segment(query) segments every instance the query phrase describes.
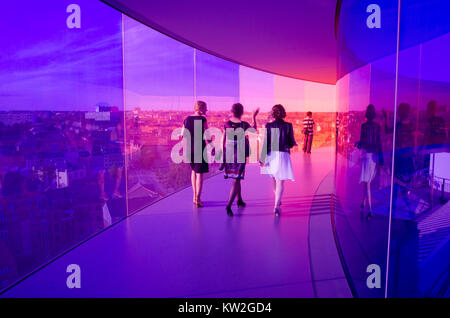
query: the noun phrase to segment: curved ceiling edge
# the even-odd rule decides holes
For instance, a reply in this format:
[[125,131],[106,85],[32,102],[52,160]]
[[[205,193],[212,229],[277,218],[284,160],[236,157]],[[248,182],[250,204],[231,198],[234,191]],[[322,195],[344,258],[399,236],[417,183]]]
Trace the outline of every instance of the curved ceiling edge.
[[99,0],[114,9],[144,25],[173,39],[186,45],[222,59],[236,64],[271,74],[288,78],[323,84],[335,85],[337,81],[337,75],[335,71],[334,80],[318,80],[307,77],[297,76],[292,76],[243,62],[237,60],[212,51],[202,46],[176,34],[160,25],[148,19],[140,13],[135,11],[115,0]]

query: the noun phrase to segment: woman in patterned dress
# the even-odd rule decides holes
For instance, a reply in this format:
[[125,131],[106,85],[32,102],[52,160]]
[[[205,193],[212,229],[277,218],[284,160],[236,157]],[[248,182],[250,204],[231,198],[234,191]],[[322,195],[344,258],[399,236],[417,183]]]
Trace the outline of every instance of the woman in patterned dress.
[[224,127],[225,131],[223,142],[224,177],[225,179],[230,178],[234,180],[230,191],[228,203],[226,207],[227,214],[232,217],[233,213],[231,207],[236,196],[237,196],[237,203],[238,207],[245,207],[245,203],[242,198],[241,187],[241,180],[244,179],[245,173],[246,158],[249,156],[249,145],[248,138],[245,134],[248,128],[252,128],[256,130],[257,126],[256,121],[256,117],[259,112],[259,108],[253,112],[253,123],[252,127],[248,122],[240,120],[244,111],[242,104],[237,103],[232,106],[231,112],[233,116],[226,122]]

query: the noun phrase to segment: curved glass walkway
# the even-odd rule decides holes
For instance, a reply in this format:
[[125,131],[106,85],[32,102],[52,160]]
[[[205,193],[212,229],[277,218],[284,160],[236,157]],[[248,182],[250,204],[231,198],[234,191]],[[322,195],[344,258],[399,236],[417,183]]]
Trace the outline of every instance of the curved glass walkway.
[[[281,217],[277,218],[273,216],[273,196],[271,180],[260,173],[258,165],[249,165],[243,187],[243,195],[248,207],[241,209],[234,208],[235,216],[231,218],[226,215],[225,209],[230,183],[220,175],[205,180],[203,194],[204,208],[193,208],[191,189],[187,188],[152,205],[111,227],[63,255],[3,293],[1,297],[351,297],[335,247],[330,224],[327,184],[333,168],[333,152],[331,148],[322,148],[309,155],[297,153],[293,156],[296,181],[286,183]],[[81,269],[81,289],[69,289],[66,285],[67,274],[66,269],[69,264],[78,264]]]

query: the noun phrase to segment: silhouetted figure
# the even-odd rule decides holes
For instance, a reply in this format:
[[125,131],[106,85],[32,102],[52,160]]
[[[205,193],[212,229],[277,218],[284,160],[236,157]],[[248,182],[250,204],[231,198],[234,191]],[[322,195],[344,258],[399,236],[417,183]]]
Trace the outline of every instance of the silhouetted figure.
[[245,203],[242,198],[241,187],[241,180],[244,179],[245,173],[246,158],[249,156],[249,143],[248,138],[245,134],[246,130],[251,127],[256,130],[257,126],[256,121],[256,117],[259,112],[259,108],[253,112],[253,123],[252,127],[248,122],[240,120],[244,111],[242,104],[237,103],[233,105],[231,110],[232,116],[224,125],[225,132],[223,142],[224,177],[225,179],[230,178],[234,179],[230,190],[229,199],[226,208],[228,215],[232,216],[233,214],[231,207],[236,196],[237,196],[237,205],[241,207],[245,207]]
[[307,117],[304,118],[303,123],[304,129],[303,127],[304,140],[303,151],[306,153],[311,153],[312,144],[313,138],[314,133],[315,123],[312,117],[312,112],[308,111],[310,112],[307,112]]
[[371,103],[366,110],[365,116],[367,121],[361,125],[361,130],[360,139],[357,143],[357,147],[362,150],[361,157],[361,166],[360,183],[364,184],[363,193],[363,200],[361,206],[363,210],[368,206],[368,218],[370,218],[372,214],[371,183],[376,174],[377,166],[382,166],[384,163],[380,133],[380,125],[374,121],[376,114],[375,108]]
[[110,156],[115,159],[111,161],[114,163],[116,169],[115,182],[114,189],[112,194],[113,198],[121,198],[123,197],[120,191],[120,187],[122,179],[122,174],[124,165],[123,146],[124,137],[124,133],[121,120],[119,121],[116,126],[112,129],[110,138],[111,142],[110,152]]
[[[203,203],[201,200],[201,196],[203,181],[203,174],[209,172],[208,163],[204,158],[203,154],[206,146],[206,142],[204,136],[205,130],[208,128],[205,116],[207,111],[207,104],[202,101],[197,101],[195,105],[194,114],[189,116],[184,120],[182,134],[185,140],[188,144],[189,153],[185,154],[192,170],[191,175],[191,180],[193,191],[193,203],[198,207],[202,207]],[[188,139],[185,129],[190,133]],[[198,131],[196,135],[195,133],[196,127]]]
[[436,101],[430,101],[427,105],[427,117],[428,115],[427,124],[425,129],[424,140],[424,144],[428,146],[428,145],[432,145],[439,146],[445,143],[447,138],[445,126],[445,120],[441,117],[436,115],[437,110],[438,106]]
[[[413,138],[414,126],[409,118],[410,110],[410,105],[406,103],[401,103],[398,107],[398,121],[396,125],[394,169],[394,184],[393,207],[393,211],[396,212],[396,201],[399,190],[402,195],[408,209],[409,209],[408,188],[415,171],[414,160],[414,155],[413,151],[414,147],[414,136]],[[383,112],[385,120],[385,127],[386,133],[392,133],[393,129],[388,127],[387,120],[387,116],[386,112]],[[415,215],[412,211],[408,211],[411,218]]]
[[105,172],[113,168],[115,169],[115,173],[114,177],[115,181],[114,188],[112,195],[113,198],[122,198],[123,196],[120,192],[120,188],[124,164],[124,157],[122,153],[123,131],[121,119],[119,119],[114,128],[103,127],[92,132],[91,139],[93,140],[92,149],[92,167],[97,173],[97,181],[100,193],[99,197],[101,201],[106,201],[110,199],[105,190]]
[[274,212],[277,217],[280,213],[281,200],[284,189],[284,180],[295,180],[294,178],[290,156],[290,149],[297,145],[294,137],[293,124],[284,121],[286,114],[284,107],[278,104],[273,106],[271,114],[274,119],[275,120],[266,124],[266,130],[263,147],[260,159],[260,165],[264,168],[263,173],[269,174],[273,180],[273,186],[275,197]]
[[440,148],[446,143],[447,137],[446,127],[445,120],[441,117],[436,115],[437,110],[438,106],[436,101],[430,101],[427,105],[427,120],[424,133],[423,147],[425,151],[424,162],[425,174],[429,175],[430,165],[430,154],[433,153],[439,152],[439,148]]

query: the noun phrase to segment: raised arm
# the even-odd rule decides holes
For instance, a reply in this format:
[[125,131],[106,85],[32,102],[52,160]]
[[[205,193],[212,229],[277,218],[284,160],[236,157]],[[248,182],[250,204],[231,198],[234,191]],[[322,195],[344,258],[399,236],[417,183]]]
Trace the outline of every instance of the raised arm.
[[269,147],[268,142],[269,138],[271,138],[270,133],[270,128],[266,127],[268,126],[266,125],[264,130],[263,143],[261,148],[260,159],[260,164],[263,165],[265,164],[266,156],[267,158],[268,148]]
[[256,118],[260,110],[260,108],[258,108],[254,110],[252,115],[253,123],[252,127],[256,130],[257,128],[257,123]]
[[213,142],[210,139],[210,135],[208,131],[208,124],[206,118],[203,125],[204,125],[204,128],[205,134],[204,138],[207,145]]

